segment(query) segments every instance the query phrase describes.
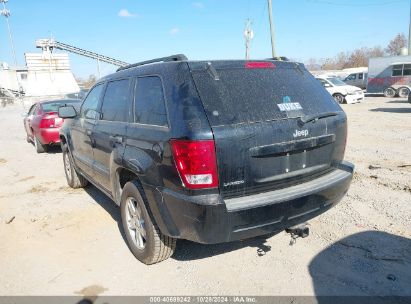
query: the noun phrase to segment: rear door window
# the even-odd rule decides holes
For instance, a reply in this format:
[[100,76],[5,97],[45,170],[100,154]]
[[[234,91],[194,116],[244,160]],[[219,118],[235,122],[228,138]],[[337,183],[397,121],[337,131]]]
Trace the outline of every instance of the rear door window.
[[114,81],[108,83],[102,103],[101,114],[101,120],[127,122],[129,117],[130,101],[130,79],[123,79]]
[[330,111],[340,111],[339,107],[332,100],[331,96],[311,74],[302,66],[298,66],[294,63],[281,62],[275,63],[275,68],[247,68],[243,62],[224,64],[217,62],[212,62],[213,68],[207,68],[207,63],[204,64],[204,68],[200,69],[197,64],[192,70],[192,75],[204,106],[208,118],[212,126],[234,124],[258,122],[293,118]]
[[143,124],[159,126],[168,126],[167,117],[167,113],[165,103],[164,93],[161,78],[157,76],[149,76],[147,77],[141,77],[137,78],[135,98],[135,122]]

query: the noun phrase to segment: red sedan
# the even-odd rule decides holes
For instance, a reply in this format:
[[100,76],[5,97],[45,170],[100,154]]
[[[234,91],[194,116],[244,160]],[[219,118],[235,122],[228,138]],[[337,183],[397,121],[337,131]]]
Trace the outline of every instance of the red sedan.
[[81,100],[67,99],[62,100],[44,101],[33,104],[30,108],[24,120],[24,125],[27,135],[27,140],[29,143],[33,142],[35,146],[37,153],[44,153],[50,145],[60,144],[59,131],[63,123],[63,119],[58,117],[58,108],[67,104],[75,105],[80,105]]

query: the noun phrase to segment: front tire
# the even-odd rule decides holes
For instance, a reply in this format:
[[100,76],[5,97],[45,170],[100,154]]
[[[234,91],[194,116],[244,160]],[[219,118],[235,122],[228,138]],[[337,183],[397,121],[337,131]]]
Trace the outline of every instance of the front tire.
[[132,181],[125,184],[122,192],[120,208],[121,210],[121,217],[124,231],[127,239],[127,243],[130,250],[137,259],[143,263],[148,265],[158,263],[169,258],[173,254],[176,247],[176,239],[162,234],[154,220],[150,216],[146,207],[146,200],[143,189],[137,181]]
[[70,187],[75,189],[80,188],[84,188],[88,183],[87,179],[85,179],[82,175],[78,173],[74,166],[73,160],[71,155],[66,144],[62,146],[62,150],[64,167],[67,183]]
[[343,95],[338,93],[337,93],[333,95],[334,98],[337,103],[341,104],[345,103],[345,99]]

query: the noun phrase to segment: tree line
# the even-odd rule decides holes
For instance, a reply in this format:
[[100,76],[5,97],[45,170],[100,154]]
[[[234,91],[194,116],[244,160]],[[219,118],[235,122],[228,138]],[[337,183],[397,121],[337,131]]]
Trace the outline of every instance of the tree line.
[[401,54],[401,50],[407,46],[407,39],[404,34],[400,33],[393,38],[385,48],[379,46],[368,48],[370,47],[363,47],[355,50],[351,52],[342,52],[338,53],[335,57],[331,58],[326,58],[318,60],[314,58],[309,59],[305,64],[308,70],[339,70],[347,68],[363,67],[367,67],[369,58],[375,57],[390,56],[397,56]]

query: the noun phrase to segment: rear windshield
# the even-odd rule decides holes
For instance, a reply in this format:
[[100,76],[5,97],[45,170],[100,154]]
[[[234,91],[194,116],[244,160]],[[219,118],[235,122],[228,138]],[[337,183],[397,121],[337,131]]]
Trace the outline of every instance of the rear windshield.
[[57,112],[59,107],[63,106],[67,104],[73,105],[82,103],[81,102],[81,100],[71,100],[67,99],[69,100],[64,100],[52,102],[42,103],[42,106],[43,112],[47,113],[52,112]]
[[212,126],[231,124],[257,122],[282,119],[293,118],[330,111],[340,111],[339,106],[334,102],[329,94],[315,78],[302,66],[298,67],[293,63],[278,63],[275,68],[260,68],[252,69],[244,67],[244,62],[226,67],[212,63],[213,70],[207,68],[206,62],[201,69],[198,63],[192,67],[192,74],[209,120]]

